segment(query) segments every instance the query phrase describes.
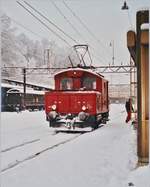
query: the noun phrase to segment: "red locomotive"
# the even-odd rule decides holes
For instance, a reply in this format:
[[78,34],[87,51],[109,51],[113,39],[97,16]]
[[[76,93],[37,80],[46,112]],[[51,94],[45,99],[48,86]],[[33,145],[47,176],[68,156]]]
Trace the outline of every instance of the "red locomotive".
[[69,129],[76,129],[77,127],[81,128],[88,127],[92,127],[92,129],[98,128],[99,124],[104,123],[108,120],[109,112],[108,89],[108,81],[101,75],[93,71],[78,67],[74,68],[70,68],[62,71],[54,75],[55,83],[55,90],[45,93],[45,105],[46,117],[49,122],[49,127],[61,127],[63,126]]

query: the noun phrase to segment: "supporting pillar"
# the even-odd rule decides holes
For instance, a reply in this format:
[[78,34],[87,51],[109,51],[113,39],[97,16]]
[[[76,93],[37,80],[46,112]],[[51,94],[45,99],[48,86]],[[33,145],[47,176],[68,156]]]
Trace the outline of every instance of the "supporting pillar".
[[148,46],[149,40],[149,36],[148,38],[149,33],[148,30],[141,30],[141,41],[140,39],[141,45],[141,85],[140,89],[141,93],[141,112],[140,131],[140,137],[141,135],[139,142],[140,140],[139,149],[140,149],[139,156],[139,163],[148,163],[149,161],[149,44]]
[[138,11],[136,17],[137,22],[136,24],[137,28],[136,49],[136,54],[137,74],[137,79],[138,87],[137,85],[138,105],[138,145],[137,149],[138,155],[138,163],[141,164],[147,164],[149,161],[149,151],[148,140],[149,142],[148,133],[149,111],[147,114],[149,104],[147,98],[148,100],[148,87],[149,89],[148,80],[148,76],[149,78],[148,71],[149,70],[148,65],[149,61],[148,60],[148,47],[145,47],[142,42],[143,40],[142,32],[143,32],[141,29],[141,25],[144,23],[148,23],[149,21],[149,11],[147,10],[143,11]]
[[137,127],[137,80],[136,75],[137,71],[136,64],[136,34],[135,32],[130,30],[130,31],[127,32],[127,46],[130,53],[130,65],[132,66],[136,66],[132,68],[130,72],[130,97],[132,101],[132,105],[134,109],[134,112],[132,112],[131,116],[134,123],[133,123],[136,129]]
[[23,109],[27,108],[26,107],[26,68],[23,68]]
[[133,31],[128,31],[127,36],[127,46],[129,50],[131,56],[135,63],[137,70],[137,120],[138,124],[137,135],[137,145],[138,163],[139,165],[148,164],[149,162],[149,32],[148,27],[143,27],[143,24],[148,23],[149,23],[149,10],[142,10],[137,12],[136,17],[136,33]]

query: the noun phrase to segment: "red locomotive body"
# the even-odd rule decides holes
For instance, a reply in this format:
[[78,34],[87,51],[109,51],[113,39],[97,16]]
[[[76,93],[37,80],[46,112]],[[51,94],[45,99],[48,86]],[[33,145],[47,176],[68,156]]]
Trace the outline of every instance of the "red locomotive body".
[[60,72],[55,75],[55,90],[45,93],[45,106],[46,116],[50,126],[53,127],[59,127],[64,126],[69,129],[74,129],[77,127],[82,128],[91,126],[93,129],[97,128],[99,124],[108,120],[109,111],[108,90],[108,82],[103,76],[92,71],[87,70],[80,68],[71,68]]

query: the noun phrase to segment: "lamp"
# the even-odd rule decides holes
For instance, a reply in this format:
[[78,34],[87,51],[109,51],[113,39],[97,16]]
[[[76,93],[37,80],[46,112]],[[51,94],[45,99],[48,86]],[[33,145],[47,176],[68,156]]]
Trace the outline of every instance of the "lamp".
[[128,10],[129,8],[127,5],[126,1],[124,1],[124,3],[121,9],[124,10]]

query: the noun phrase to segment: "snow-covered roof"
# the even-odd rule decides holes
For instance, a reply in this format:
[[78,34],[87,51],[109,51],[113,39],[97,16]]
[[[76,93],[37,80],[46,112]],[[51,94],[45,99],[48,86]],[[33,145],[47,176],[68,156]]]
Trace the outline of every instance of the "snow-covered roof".
[[150,24],[148,23],[144,23],[141,25],[141,29],[144,30],[148,30],[150,28]]
[[[39,91],[31,89],[26,89],[26,94],[33,94],[40,95],[44,95],[45,92],[43,91]],[[6,92],[9,93],[24,93],[24,92],[23,88],[16,88],[18,89],[13,88],[11,89],[10,89]]]
[[150,7],[141,7],[137,9],[137,12],[144,11],[148,11],[150,8]]
[[[15,85],[13,85],[5,83],[1,83],[1,87],[10,88],[7,92],[8,93],[24,93],[23,87]],[[34,90],[34,89],[26,87],[26,92],[27,94],[31,94],[44,95],[45,92],[43,91]]]
[[19,86],[11,84],[5,83],[1,83],[1,87],[10,88],[21,88],[21,86]]
[[129,27],[127,30],[127,32],[131,31],[136,32],[136,29],[132,27]]
[[[41,84],[37,83],[39,84],[35,83],[29,81],[25,84],[27,85],[36,86],[36,87],[49,88],[49,89],[54,85]],[[23,81],[11,79],[12,78],[6,78],[3,80],[6,80],[11,81],[15,83],[16,81],[16,83],[20,83],[23,84]]]
[[103,77],[103,76],[91,70],[87,70],[82,68],[69,68],[65,70],[63,70],[61,71],[56,73],[54,76],[56,76],[62,73],[64,73],[70,71],[83,71],[89,73],[90,73],[96,76]]

